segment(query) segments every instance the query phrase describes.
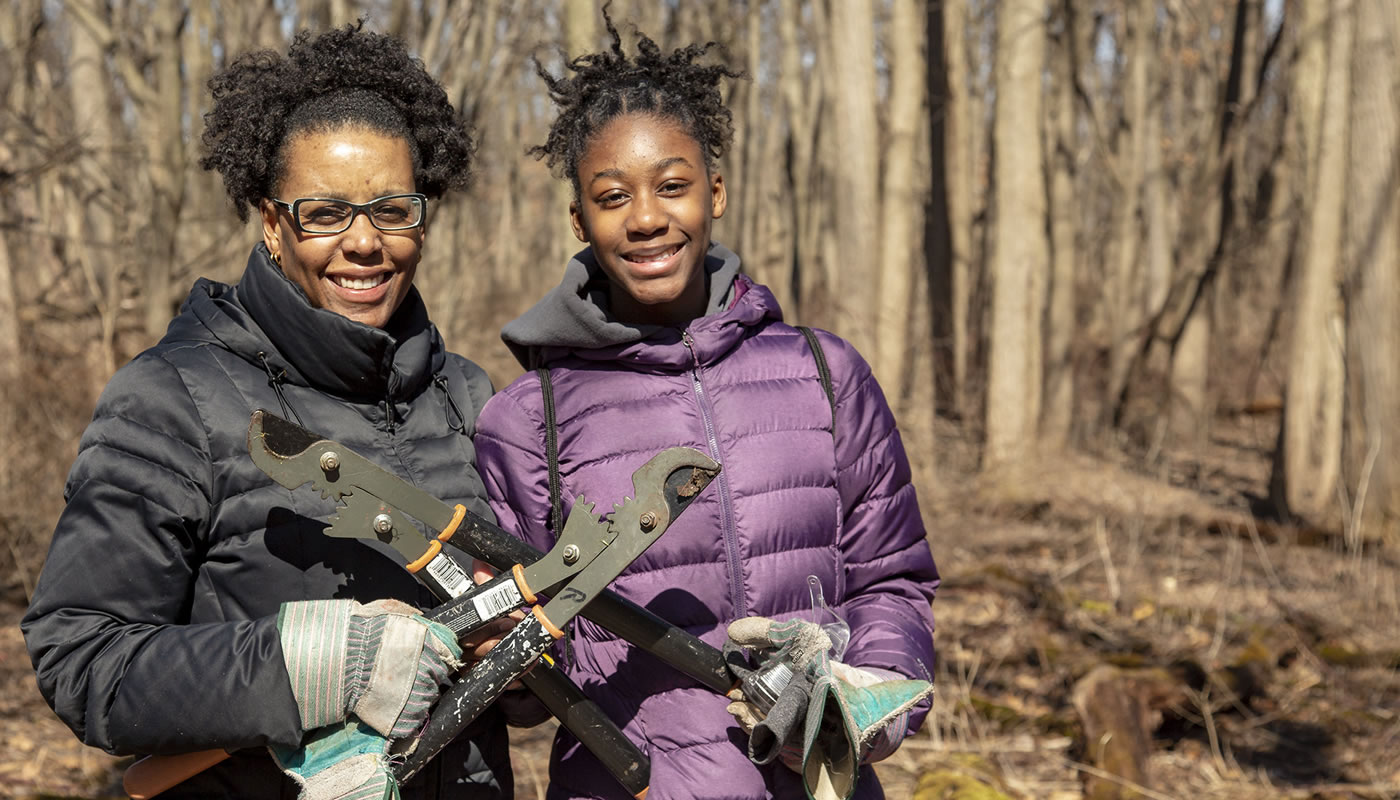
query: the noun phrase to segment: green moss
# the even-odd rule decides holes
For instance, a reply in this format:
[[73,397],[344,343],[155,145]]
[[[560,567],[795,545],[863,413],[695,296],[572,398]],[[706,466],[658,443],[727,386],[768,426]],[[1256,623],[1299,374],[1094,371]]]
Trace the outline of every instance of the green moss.
[[1104,655],[1103,660],[1107,663],[1126,669],[1131,669],[1142,668],[1148,666],[1147,660],[1141,653],[1112,653]]
[[939,770],[922,775],[912,800],[1012,800],[1010,796],[992,786],[965,775],[948,770]]
[[1276,658],[1269,648],[1262,642],[1259,634],[1255,633],[1241,650],[1235,662],[1236,667],[1251,664],[1272,664]]
[[986,720],[999,725],[1004,728],[1013,726],[1023,720],[1022,715],[1010,707],[995,703],[985,698],[974,695],[969,697],[969,702],[973,711]]
[[1079,603],[1079,607],[1087,612],[1101,616],[1112,616],[1115,612],[1114,606],[1110,603],[1099,600],[1086,599]]
[[1365,653],[1347,643],[1323,643],[1317,647],[1317,655],[1325,662],[1334,666],[1350,668],[1357,668],[1368,666],[1371,660],[1370,654]]
[[1034,725],[1037,730],[1048,735],[1055,735],[1070,738],[1075,738],[1081,735],[1082,731],[1078,720],[1054,714],[1044,714],[1035,718]]

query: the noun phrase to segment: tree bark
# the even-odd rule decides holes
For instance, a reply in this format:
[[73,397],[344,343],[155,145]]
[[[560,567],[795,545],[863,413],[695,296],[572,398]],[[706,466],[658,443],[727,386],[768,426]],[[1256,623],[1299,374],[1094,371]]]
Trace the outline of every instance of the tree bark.
[[[563,45],[566,61],[597,50],[601,27],[596,4],[590,0],[564,0],[563,15]],[[565,180],[556,180],[552,185],[554,207],[550,212],[554,221],[550,248],[552,269],[562,271],[569,257],[584,247],[573,234],[568,212],[569,204],[575,199],[570,176],[565,176]]]
[[1045,240],[1045,193],[1039,132],[1041,117],[1041,71],[1044,65],[1045,36],[1044,5],[1033,0],[1006,0],[1000,4],[996,41],[996,87],[994,137],[995,230],[990,265],[992,285],[992,317],[986,421],[987,441],[983,465],[989,469],[1020,458],[1035,447],[1041,390],[1040,358],[1042,298],[1036,294],[1037,282],[1043,280],[1047,266],[1047,244]]
[[[1340,465],[1345,334],[1339,284],[1343,212],[1346,196],[1346,156],[1348,125],[1350,51],[1353,31],[1349,0],[1303,0],[1299,68],[1295,73],[1299,111],[1304,117],[1304,138],[1309,166],[1305,201],[1305,240],[1293,300],[1293,320],[1283,424],[1274,473],[1275,500],[1286,514],[1311,518],[1321,516],[1334,501]],[[1320,60],[1326,67],[1315,73],[1307,68],[1307,62]]]
[[[138,99],[144,110],[146,156],[151,190],[149,223],[145,226],[143,237],[147,246],[142,272],[144,277],[145,329],[148,338],[157,338],[164,332],[176,307],[171,279],[179,256],[175,247],[181,212],[186,161],[182,124],[183,96],[179,41],[183,13],[178,0],[157,0],[150,24],[154,33],[153,58],[155,82],[142,85]],[[130,62],[127,74],[134,74],[138,67]]]
[[1346,285],[1348,347],[1347,366],[1349,403],[1346,421],[1345,461],[1351,520],[1350,532],[1357,535],[1364,529],[1394,539],[1400,520],[1400,390],[1400,366],[1395,362],[1400,349],[1400,157],[1400,111],[1397,107],[1397,71],[1400,65],[1393,48],[1399,34],[1393,4],[1384,0],[1357,0],[1355,49],[1352,70],[1352,103],[1347,191],[1347,235],[1349,276]]
[[968,224],[954,225],[954,202],[966,203],[965,197],[956,202],[953,193],[965,190],[956,174],[966,167],[955,160],[958,135],[967,122],[954,120],[955,92],[965,95],[965,87],[953,88],[953,59],[962,57],[952,51],[961,49],[962,27],[955,35],[948,32],[950,23],[957,24],[957,16],[962,4],[938,2],[929,7],[926,17],[928,117],[929,132],[930,200],[925,219],[926,301],[924,311],[929,319],[933,356],[929,365],[931,382],[914,384],[927,386],[932,390],[935,409],[956,413],[960,378],[954,372],[960,341],[955,326],[954,295],[966,282],[966,263],[962,264],[963,275],[959,276],[957,248],[965,245]]
[[[875,370],[886,394],[898,402],[906,394],[911,343],[922,340],[911,335],[910,316],[915,295],[915,271],[923,267],[922,229],[925,209],[925,173],[913,168],[923,144],[920,138],[924,131],[925,59],[923,38],[927,23],[922,15],[928,12],[915,0],[893,0],[888,39],[890,58],[890,92],[887,113],[879,239],[880,245],[877,277],[879,293],[876,336]],[[923,357],[931,356],[930,348],[919,348]]]
[[1073,421],[1075,377],[1071,357],[1071,347],[1076,331],[1075,284],[1079,256],[1077,223],[1079,206],[1076,202],[1076,161],[1079,151],[1073,82],[1077,61],[1072,40],[1076,22],[1072,3],[1067,0],[1058,4],[1057,13],[1061,15],[1059,45],[1053,50],[1051,71],[1053,91],[1046,127],[1050,156],[1050,239],[1052,263],[1046,329],[1045,401],[1041,421],[1042,443],[1049,449],[1063,448],[1068,442]]
[[[126,259],[121,256],[130,240],[119,242],[111,213],[114,194],[110,189],[122,181],[114,155],[119,127],[111,115],[110,78],[104,65],[105,53],[101,42],[91,26],[76,20],[70,27],[69,86],[76,135],[81,143],[81,155],[73,167],[73,190],[78,193],[78,201],[66,210],[69,229],[74,232],[71,254],[84,276],[101,328],[99,351],[100,374],[92,376],[99,386],[116,368],[115,339]],[[88,0],[74,0],[70,7],[81,6],[95,19],[104,19],[104,8]]]
[[794,319],[811,320],[817,284],[824,284],[811,220],[816,216],[814,210],[821,207],[823,200],[812,191],[813,154],[815,150],[816,120],[812,87],[821,85],[819,73],[804,69],[799,32],[799,9],[796,0],[780,0],[777,27],[781,50],[780,62],[782,66],[777,80],[787,132],[786,180],[790,198],[784,205],[787,228],[793,232],[792,263],[789,273],[794,301],[790,308]]
[[1154,23],[1156,12],[1154,0],[1133,0],[1126,14],[1129,48],[1125,56],[1128,73],[1125,91],[1125,120],[1127,128],[1119,138],[1120,144],[1115,160],[1120,181],[1115,246],[1116,258],[1108,276],[1109,354],[1110,367],[1109,398],[1118,398],[1122,392],[1145,319],[1141,291],[1140,243],[1142,236],[1141,204],[1143,188],[1150,76],[1155,70]]
[[[834,174],[834,232],[837,238],[835,274],[841,323],[838,329],[864,354],[877,354],[875,323],[878,306],[878,279],[871,275],[870,265],[880,263],[879,220],[879,149],[873,0],[842,0],[831,5],[826,56],[834,67],[831,95],[833,145],[840,156],[830,164],[839,165]],[[876,374],[882,382],[890,376]]]

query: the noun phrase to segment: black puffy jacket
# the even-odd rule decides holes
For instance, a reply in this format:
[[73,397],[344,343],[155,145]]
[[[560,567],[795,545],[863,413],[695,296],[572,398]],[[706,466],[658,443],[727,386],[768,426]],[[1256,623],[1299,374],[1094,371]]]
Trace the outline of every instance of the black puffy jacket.
[[[296,797],[296,786],[278,771],[263,745],[297,745],[302,734],[275,624],[277,610],[286,601],[348,597],[365,602],[385,597],[432,605],[393,549],[376,542],[327,538],[321,532],[335,507],[309,485],[289,491],[274,483],[250,461],[245,440],[251,412],[259,407],[296,418],[319,435],[337,440],[443,500],[489,516],[471,439],[478,412],[492,391],[482,368],[446,350],[415,289],[383,331],[314,307],[271,261],[260,243],[236,287],[200,279],[161,341],[115,373],[98,403],[66,485],[67,504],[22,627],[41,690],[51,706],[85,743],[113,753],[156,754],[223,748],[236,755],[165,797]],[[513,795],[504,721],[493,709],[404,791],[404,797],[495,798]]]

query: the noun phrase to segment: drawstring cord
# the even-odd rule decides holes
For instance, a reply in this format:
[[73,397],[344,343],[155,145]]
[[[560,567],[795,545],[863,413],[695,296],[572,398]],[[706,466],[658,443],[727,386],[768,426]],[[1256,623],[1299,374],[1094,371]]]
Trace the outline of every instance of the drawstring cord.
[[464,436],[468,433],[465,417],[460,408],[456,403],[449,390],[447,379],[439,373],[433,376],[432,382],[443,394],[445,400],[447,424],[450,429]]
[[274,389],[284,418],[290,417],[296,421],[298,425],[305,427],[297,412],[290,405],[283,392],[282,385],[286,377],[286,369],[284,368],[274,373],[269,363],[265,352],[259,351],[256,355],[261,361],[268,376],[268,385]]

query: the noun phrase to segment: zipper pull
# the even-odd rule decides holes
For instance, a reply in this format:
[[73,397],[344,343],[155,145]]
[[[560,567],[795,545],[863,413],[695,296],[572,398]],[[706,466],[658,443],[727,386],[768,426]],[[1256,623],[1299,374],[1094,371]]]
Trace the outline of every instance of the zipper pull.
[[694,341],[688,330],[682,330],[682,339],[683,343],[691,353],[692,357],[693,366],[697,371],[700,366],[697,354],[694,345]]

